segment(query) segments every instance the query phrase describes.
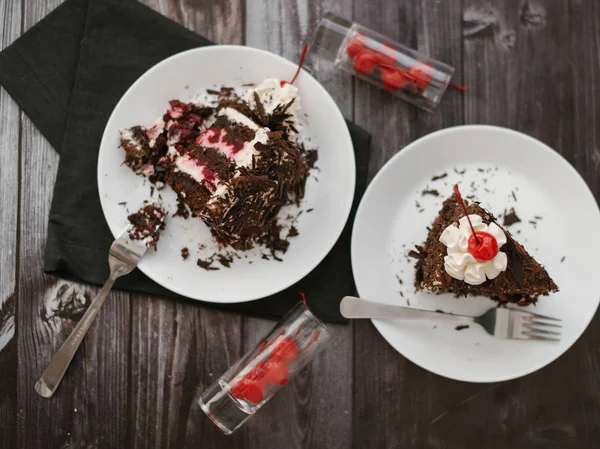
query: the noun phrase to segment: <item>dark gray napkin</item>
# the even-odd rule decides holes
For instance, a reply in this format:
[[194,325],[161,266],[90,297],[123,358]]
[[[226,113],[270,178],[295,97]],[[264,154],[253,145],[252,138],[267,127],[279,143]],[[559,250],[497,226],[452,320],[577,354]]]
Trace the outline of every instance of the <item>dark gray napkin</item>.
[[[102,285],[108,275],[107,254],[113,239],[102,213],[97,189],[96,170],[99,145],[105,125],[115,105],[129,86],[150,67],[169,56],[188,49],[212,44],[208,40],[188,30],[133,0],[67,0],[0,54],[0,82],[21,107],[61,156],[50,214],[45,257],[45,272],[67,279]],[[310,307],[324,320],[332,322],[345,322],[339,313],[339,303],[342,297],[355,292],[350,262],[350,241],[351,227],[357,203],[365,189],[369,155],[370,135],[352,123],[348,123],[355,149],[357,164],[357,186],[352,214],[342,235],[332,251],[318,267],[305,278],[285,291],[258,301],[236,304],[202,304],[268,317],[280,317],[298,301],[298,291],[304,291]],[[135,271],[117,282],[118,289],[176,298],[181,297],[153,282],[139,271]]]

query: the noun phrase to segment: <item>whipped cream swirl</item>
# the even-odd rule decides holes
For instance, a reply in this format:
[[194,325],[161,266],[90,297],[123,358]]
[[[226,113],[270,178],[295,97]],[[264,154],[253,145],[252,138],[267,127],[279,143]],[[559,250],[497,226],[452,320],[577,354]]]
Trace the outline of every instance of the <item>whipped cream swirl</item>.
[[[447,247],[447,254],[444,258],[444,267],[446,272],[455,279],[461,280],[471,285],[480,285],[488,279],[493,279],[507,269],[507,255],[500,250],[493,259],[485,261],[479,260],[469,253],[468,248],[469,239],[472,233],[467,217],[462,217],[459,221],[459,227],[454,224],[447,227],[442,233],[439,240]],[[504,232],[496,223],[485,224],[481,216],[472,213],[469,217],[476,232],[486,232],[492,235],[496,240],[499,248],[503,246],[507,240]]]
[[284,83],[282,86],[280,80],[273,78],[265,80],[259,85],[247,92],[244,98],[245,101],[252,106],[255,106],[254,92],[257,94],[267,114],[272,114],[275,109],[281,105],[283,106],[294,100],[286,111],[291,117],[294,122],[299,125],[298,113],[302,107],[298,89],[297,87],[289,83]]

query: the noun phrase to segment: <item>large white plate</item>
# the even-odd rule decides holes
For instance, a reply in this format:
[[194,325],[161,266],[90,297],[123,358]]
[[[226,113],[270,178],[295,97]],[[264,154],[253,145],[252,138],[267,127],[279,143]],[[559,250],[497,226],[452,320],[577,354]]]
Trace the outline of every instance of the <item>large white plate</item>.
[[[308,180],[305,197],[300,209],[305,211],[295,223],[300,235],[294,238],[282,262],[262,259],[260,249],[245,253],[228,268],[221,267],[219,271],[206,271],[196,266],[196,258],[210,256],[216,247],[207,227],[198,219],[169,218],[166,230],[162,233],[158,252],[149,251],[138,266],[145,274],[168,289],[191,298],[214,302],[239,302],[253,300],[278,292],[295,283],[311,271],[324,258],[340,235],[350,211],[355,184],[355,164],[352,144],[346,124],[338,108],[326,90],[308,73],[302,72],[295,83],[301,94],[307,124],[303,132],[309,146],[319,149],[318,169]],[[123,165],[124,153],[119,147],[118,136],[121,129],[139,124],[150,125],[165,112],[171,99],[186,100],[205,93],[206,89],[227,86],[239,87],[246,83],[259,83],[268,78],[290,79],[298,66],[294,63],[262,50],[238,46],[211,46],[183,52],[161,62],[138,79],[119,101],[108,122],[101,143],[98,166],[98,185],[103,211],[113,235],[119,234],[127,224],[127,208],[131,213],[142,205],[143,200],[150,199],[150,184]],[[161,193],[164,203],[171,212],[175,212],[175,193],[166,187]],[[180,253],[183,247],[189,247],[191,255],[185,262]],[[207,245],[204,250],[197,249],[201,245]],[[288,209],[285,214],[297,212]]]
[[[395,349],[416,364],[434,373],[453,379],[475,382],[495,382],[519,377],[544,367],[565,352],[582,334],[597,309],[600,293],[597,256],[600,252],[600,215],[595,199],[578,173],[559,154],[535,139],[511,130],[488,126],[463,126],[436,132],[414,142],[394,156],[378,174],[368,188],[359,207],[353,231],[352,246],[353,271],[359,294],[369,300],[433,310],[476,315],[496,305],[488,298],[474,297],[458,299],[451,295],[433,295],[414,291],[414,260],[407,257],[408,250],[425,240],[427,232],[444,199],[451,195],[452,184],[458,182],[465,197],[475,192],[477,201],[497,215],[512,206],[523,221],[508,228],[535,258],[544,265],[559,287],[561,292],[539,299],[537,306],[527,307],[531,311],[561,318],[564,326],[560,343],[505,340],[491,337],[477,325],[458,331],[452,323],[373,320],[375,327]],[[421,195],[426,188],[439,190],[441,196]],[[445,178],[432,181],[432,176],[447,173]]]

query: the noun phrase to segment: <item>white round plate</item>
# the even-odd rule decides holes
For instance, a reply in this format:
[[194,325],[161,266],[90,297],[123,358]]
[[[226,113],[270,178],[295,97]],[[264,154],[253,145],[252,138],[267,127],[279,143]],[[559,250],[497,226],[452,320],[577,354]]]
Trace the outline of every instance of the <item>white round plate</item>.
[[[281,57],[262,50],[239,46],[209,46],[180,53],[161,62],[142,75],[127,91],[116,106],[107,124],[101,143],[98,165],[98,185],[103,211],[113,235],[118,236],[127,225],[127,214],[141,208],[144,200],[157,199],[160,192],[163,203],[171,215],[167,220],[166,230],[162,232],[157,252],[148,251],[138,267],[154,281],[179,294],[204,301],[227,303],[255,300],[281,291],[307,275],[328,253],[340,235],[349,215],[355,186],[355,164],[353,148],[347,126],[336,104],[324,88],[309,74],[303,71],[296,81],[306,116],[302,137],[308,148],[319,149],[318,170],[312,171],[307,183],[305,197],[299,209],[287,208],[282,214],[296,214],[302,211],[295,224],[300,234],[291,240],[289,250],[282,257],[283,261],[264,260],[261,255],[267,251],[258,248],[244,253],[227,268],[215,263],[218,271],[206,271],[196,265],[196,259],[209,257],[217,249],[208,229],[201,220],[173,217],[176,207],[176,195],[169,187],[151,195],[151,186],[143,177],[137,176],[123,163],[124,153],[119,146],[119,130],[136,125],[150,126],[169,108],[168,100],[177,99],[184,101],[206,97],[206,89],[218,89],[223,86],[234,87],[243,93],[243,84],[252,83],[258,84],[267,78],[290,79],[298,66]],[[186,246],[191,256],[184,262],[180,252]]]
[[[536,306],[529,306],[526,310],[562,319],[562,334],[560,343],[532,341],[504,340],[490,336],[476,324],[462,330],[456,330],[456,324],[432,321],[420,322],[393,320],[373,320],[375,327],[396,350],[416,364],[436,374],[458,380],[474,382],[493,382],[517,378],[542,368],[564,353],[582,334],[596,311],[600,295],[600,280],[596,258],[600,251],[600,214],[595,199],[579,174],[557,153],[539,141],[515,131],[491,126],[462,126],[433,133],[412,143],[393,157],[372,181],[361,202],[354,225],[351,250],[354,276],[360,297],[375,301],[430,310],[441,310],[458,314],[477,315],[498,304],[484,297],[455,298],[452,294],[436,295],[414,291],[414,259],[407,256],[409,250],[425,241],[428,227],[437,215],[443,201],[451,195],[453,184],[458,183],[464,196],[474,195],[482,206],[498,216],[513,207],[522,221],[507,228],[546,269],[560,288],[560,292],[539,299]],[[423,195],[423,190],[436,189],[441,196]],[[448,174],[437,181],[431,178]]]

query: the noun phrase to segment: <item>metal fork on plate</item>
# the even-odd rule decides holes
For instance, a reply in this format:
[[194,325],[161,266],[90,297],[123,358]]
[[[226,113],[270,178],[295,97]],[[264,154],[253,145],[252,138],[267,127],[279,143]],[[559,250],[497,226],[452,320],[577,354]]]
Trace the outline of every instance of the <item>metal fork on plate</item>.
[[[109,252],[110,275],[98,294],[92,301],[84,315],[52,360],[35,385],[36,392],[45,398],[49,398],[54,394],[83,339],[104,302],[116,279],[131,272],[139,263],[148,248],[145,240],[132,240],[129,236],[129,225],[111,245]],[[164,220],[164,216],[157,228],[158,229]]]
[[354,297],[344,297],[340,305],[340,309],[342,316],[353,319],[360,318],[421,320],[426,319],[452,321],[463,324],[475,323],[480,325],[490,334],[497,337],[509,339],[555,341],[559,341],[560,336],[561,320],[546,316],[515,309],[505,308],[494,308],[489,310],[481,316],[472,317],[410,308],[400,306],[378,303]]

